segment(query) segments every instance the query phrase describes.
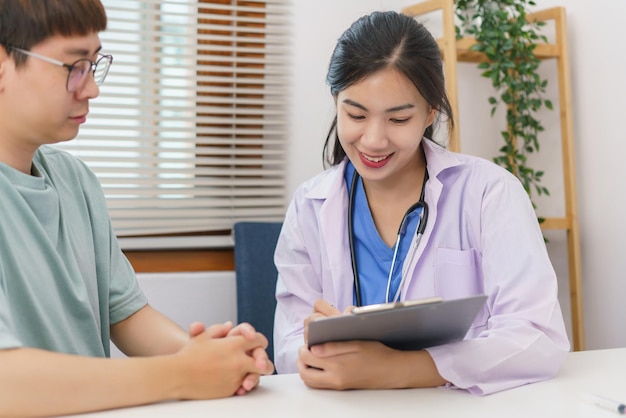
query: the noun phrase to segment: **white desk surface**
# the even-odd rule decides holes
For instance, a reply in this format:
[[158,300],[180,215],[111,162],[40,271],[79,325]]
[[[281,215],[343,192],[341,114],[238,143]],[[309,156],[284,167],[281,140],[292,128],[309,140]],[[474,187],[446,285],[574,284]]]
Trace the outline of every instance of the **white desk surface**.
[[585,401],[584,396],[589,393],[597,393],[626,403],[626,347],[617,349],[597,350],[570,353],[555,379],[524,386],[482,397],[469,394],[465,391],[442,388],[422,389],[335,391],[311,389],[305,386],[297,374],[264,376],[258,388],[245,396],[205,401],[166,402],[152,405],[114,410],[77,416],[94,418],[179,417],[307,417],[322,418],[337,417],[380,418],[406,416],[431,418],[436,417],[496,417],[500,418],[523,417],[539,418],[574,417],[619,417],[617,413],[604,410]]

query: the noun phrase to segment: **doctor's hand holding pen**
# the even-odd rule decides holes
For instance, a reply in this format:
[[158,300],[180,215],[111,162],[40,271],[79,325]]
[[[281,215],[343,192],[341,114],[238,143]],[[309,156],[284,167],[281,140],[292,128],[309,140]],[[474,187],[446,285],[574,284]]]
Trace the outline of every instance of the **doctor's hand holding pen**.
[[[304,335],[305,345],[308,346],[308,324],[312,321],[322,318],[326,317],[337,316],[343,313],[326,301],[319,298],[314,305],[312,314],[305,318],[304,323]],[[350,305],[344,312],[344,314],[350,313],[354,307]]]

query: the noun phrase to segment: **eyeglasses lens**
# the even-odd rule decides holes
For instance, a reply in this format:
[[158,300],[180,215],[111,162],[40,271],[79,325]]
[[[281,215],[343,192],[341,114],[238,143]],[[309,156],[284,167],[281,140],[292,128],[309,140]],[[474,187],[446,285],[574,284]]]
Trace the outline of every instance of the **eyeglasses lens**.
[[93,71],[95,84],[101,86],[108,72],[111,60],[106,56],[101,56],[95,64],[88,60],[80,60],[74,63],[72,69],[68,74],[67,89],[69,92],[73,92],[77,90],[82,86],[90,72]]
[[68,75],[67,86],[67,91],[73,92],[79,89],[82,85],[85,79],[91,68],[91,64],[89,60],[80,60],[74,63],[72,68]]
[[112,57],[107,55],[100,57],[96,62],[94,73],[94,77],[95,81],[98,86],[102,85],[106,76],[108,73],[109,68],[112,61]]

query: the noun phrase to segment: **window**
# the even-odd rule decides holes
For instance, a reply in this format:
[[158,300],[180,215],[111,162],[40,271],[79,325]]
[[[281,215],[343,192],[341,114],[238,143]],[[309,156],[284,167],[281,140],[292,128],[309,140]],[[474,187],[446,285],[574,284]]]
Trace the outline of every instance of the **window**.
[[[281,220],[284,215],[286,199],[285,192],[288,68],[288,0],[245,1],[227,0],[103,0],[109,19],[108,30],[101,34],[103,52],[114,55],[113,65],[97,99],[91,102],[88,120],[75,140],[58,145],[78,156],[92,168],[102,183],[114,227],[119,237],[154,236],[229,235],[233,223],[239,220]],[[158,239],[156,246],[170,246],[167,240]],[[212,240],[201,239],[204,247]]]

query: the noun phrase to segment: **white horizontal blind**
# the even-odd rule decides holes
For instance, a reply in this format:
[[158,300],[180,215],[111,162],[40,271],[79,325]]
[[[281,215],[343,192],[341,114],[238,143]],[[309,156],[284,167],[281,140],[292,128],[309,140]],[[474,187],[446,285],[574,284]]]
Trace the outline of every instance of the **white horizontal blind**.
[[108,30],[100,35],[104,52],[114,55],[113,64],[97,99],[91,101],[90,114],[77,139],[60,145],[78,156],[94,170],[103,185],[113,224],[118,236],[191,233],[213,231],[228,233],[236,220],[281,220],[285,209],[286,112],[288,76],[289,0],[246,1],[226,0],[103,0],[109,19]]

